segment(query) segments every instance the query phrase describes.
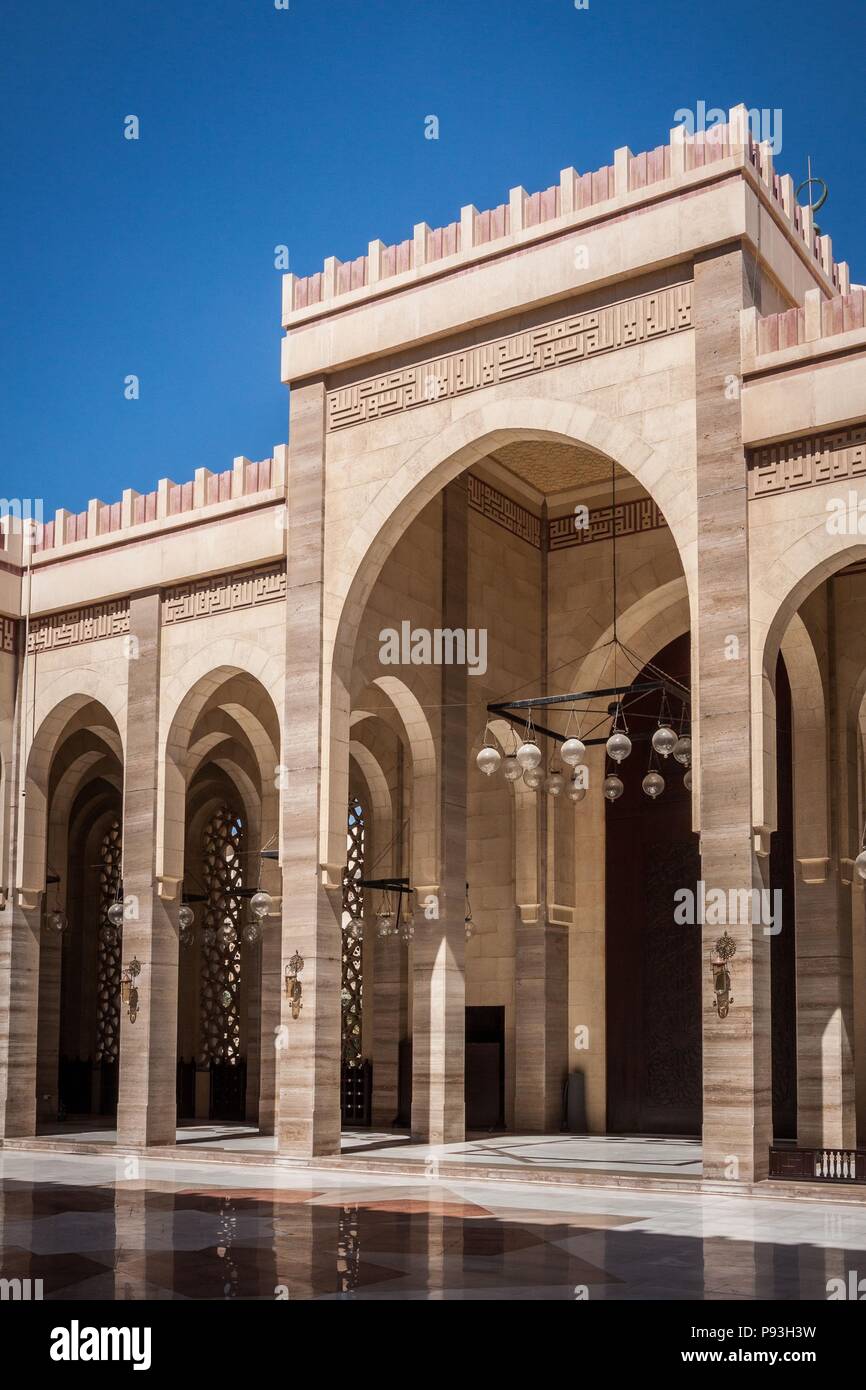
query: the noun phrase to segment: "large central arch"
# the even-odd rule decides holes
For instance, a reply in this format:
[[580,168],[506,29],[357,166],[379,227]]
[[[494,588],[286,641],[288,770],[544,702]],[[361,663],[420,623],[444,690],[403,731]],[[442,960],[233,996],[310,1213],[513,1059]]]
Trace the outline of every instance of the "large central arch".
[[697,544],[694,470],[680,449],[649,444],[625,424],[586,405],[521,394],[493,401],[466,414],[417,447],[386,481],[372,504],[364,511],[345,544],[326,556],[325,631],[325,690],[330,666],[330,705],[323,710],[322,748],[327,758],[328,796],[322,798],[320,833],[322,863],[338,864],[344,848],[343,809],[347,792],[351,673],[357,635],[367,599],[396,541],[427,504],[452,480],[494,451],[519,440],[542,440],[592,449],[625,469],[659,507],[670,529],[683,570],[692,614],[697,612],[696,574]]

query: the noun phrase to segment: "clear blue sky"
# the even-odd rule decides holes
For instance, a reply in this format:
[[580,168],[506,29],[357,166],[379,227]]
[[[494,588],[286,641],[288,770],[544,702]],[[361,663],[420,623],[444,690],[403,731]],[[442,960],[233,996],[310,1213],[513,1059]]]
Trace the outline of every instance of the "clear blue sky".
[[[660,0],[595,0],[579,12],[571,0],[291,0],[288,12],[260,0],[3,0],[0,20],[3,226],[0,496],[43,496],[48,515],[59,505],[81,510],[90,496],[116,500],[126,485],[146,491],[163,475],[184,482],[197,466],[225,469],[237,453],[260,459],[287,436],[287,395],[279,380],[280,272],[274,268],[274,245],[287,243],[293,271],[310,274],[329,253],[347,259],[364,251],[369,239],[402,240],[418,220],[436,226],[457,216],[461,204],[494,205],[517,183],[532,191],[552,183],[564,165],[595,169],[625,143],[636,152],[664,141],[679,107],[746,105],[782,109],[784,146],[776,165],[802,178],[807,151],[832,192],[820,221],[859,282],[866,281],[863,209],[866,164],[860,81],[866,26],[864,1],[728,0],[717,6]],[[123,139],[124,116],[140,117],[140,140]],[[140,400],[124,400],[126,375],[140,377]],[[439,117],[439,141],[424,139],[424,117]]]

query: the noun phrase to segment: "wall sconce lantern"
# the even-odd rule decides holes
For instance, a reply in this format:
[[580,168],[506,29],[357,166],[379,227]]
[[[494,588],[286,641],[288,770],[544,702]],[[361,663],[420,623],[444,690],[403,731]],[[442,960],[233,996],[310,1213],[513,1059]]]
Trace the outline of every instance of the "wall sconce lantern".
[[728,962],[736,952],[736,943],[726,931],[717,941],[711,959],[711,971],[715,996],[714,1004],[719,1018],[723,1019],[727,1017],[730,1005],[734,1002],[731,992],[731,981]]
[[138,1012],[139,992],[134,983],[141,971],[141,964],[134,956],[132,960],[123,972],[121,979],[121,999],[124,1006],[128,1006],[128,1016],[131,1023],[136,1021]]
[[296,951],[285,969],[285,989],[287,998],[291,1001],[292,1018],[298,1020],[302,1006],[302,984],[298,976],[305,966],[304,958]]

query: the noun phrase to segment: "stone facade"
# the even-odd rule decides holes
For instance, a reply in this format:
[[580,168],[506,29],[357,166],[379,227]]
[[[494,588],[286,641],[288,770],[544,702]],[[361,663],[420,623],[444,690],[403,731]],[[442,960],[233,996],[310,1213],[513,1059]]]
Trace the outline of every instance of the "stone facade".
[[[120,967],[139,962],[137,1018],[122,1004],[116,1105],[122,1143],[173,1143],[178,1061],[189,1067],[191,1114],[214,1111],[214,1055],[199,1043],[203,948],[181,944],[181,900],[210,901],[205,832],[227,810],[243,828],[243,890],[266,889],[274,901],[260,941],[240,946],[240,978],[219,984],[237,1008],[246,1087],[241,1109],[290,1156],[339,1151],[342,902],[349,794],[364,806],[366,876],[407,876],[414,891],[414,938],[363,940],[362,1054],[373,1061],[372,1119],[390,1124],[408,1088],[413,1137],[446,1144],[464,1136],[465,1016],[502,1009],[504,1123],[522,1131],[558,1130],[566,1073],[581,1072],[589,1129],[607,1128],[607,1021],[618,979],[606,963],[604,754],[589,751],[590,791],[577,805],[475,771],[490,702],[602,687],[612,628],[612,537],[616,537],[616,629],[640,665],[690,633],[694,751],[691,819],[707,890],[769,887],[773,836],[792,835],[796,891],[782,930],[796,930],[797,1136],[802,1147],[853,1147],[866,1125],[866,997],[862,881],[852,867],[861,844],[866,526],[864,298],[794,195],[737,107],[715,142],[682,133],[645,156],[618,149],[612,165],[531,196],[520,188],[489,214],[469,207],[446,229],[415,228],[411,240],[285,283],[283,378],[291,387],[290,441],[262,463],[237,458],[232,469],[53,518],[28,549],[20,525],[7,528],[0,568],[0,866],[0,1134],[26,1138],[53,1112],[69,997],[62,980],[89,958],[87,896],[72,899],[72,859],[115,814],[122,824],[124,920]],[[703,1149],[705,1178],[748,1182],[766,1177],[772,1138],[771,941],[762,924],[733,920],[735,1004],[720,1017],[708,965],[719,927],[702,928]],[[384,661],[383,631],[484,631],[484,666]],[[793,824],[778,822],[775,673],[780,652],[793,695]],[[55,907],[71,916],[62,944],[45,929]],[[299,954],[300,1009],[286,988],[286,970]],[[510,747],[506,721],[493,720],[487,738]],[[476,934],[464,934],[467,883]]]

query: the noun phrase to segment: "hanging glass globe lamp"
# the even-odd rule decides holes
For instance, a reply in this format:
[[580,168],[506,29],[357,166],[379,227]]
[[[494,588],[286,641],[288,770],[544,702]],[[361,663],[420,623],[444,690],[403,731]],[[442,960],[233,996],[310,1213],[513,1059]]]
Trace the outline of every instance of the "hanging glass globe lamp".
[[519,745],[515,755],[520,766],[524,772],[537,768],[542,760],[542,752],[536,741],[526,740]]
[[666,725],[660,725],[653,733],[651,741],[653,749],[662,757],[667,758],[674,750],[677,744],[677,736],[673,729]]
[[615,763],[620,763],[632,752],[632,742],[626,733],[620,730],[616,730],[609,737],[606,744],[607,753]]
[[571,766],[575,766],[583,761],[586,751],[584,743],[578,737],[572,737],[565,740],[560,751],[560,754],[563,762]]
[[655,800],[664,790],[665,784],[664,778],[656,770],[650,770],[643,779],[642,784],[642,788],[645,793],[651,800]]
[[615,801],[623,794],[624,786],[620,778],[614,774],[605,777],[603,784],[603,792],[606,799],[612,802]]

